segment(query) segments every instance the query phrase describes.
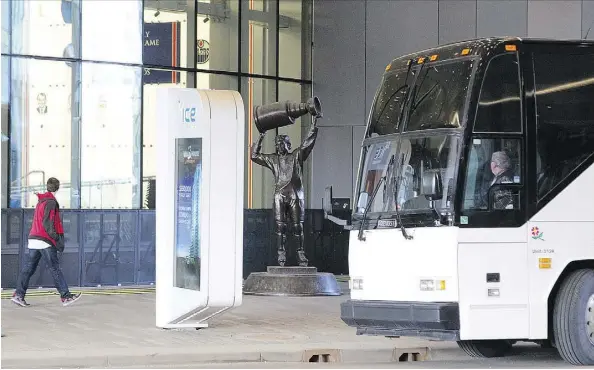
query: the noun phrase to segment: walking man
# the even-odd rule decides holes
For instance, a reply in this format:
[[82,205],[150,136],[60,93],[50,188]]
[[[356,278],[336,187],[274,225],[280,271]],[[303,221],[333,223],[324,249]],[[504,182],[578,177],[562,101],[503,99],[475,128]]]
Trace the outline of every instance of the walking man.
[[59,205],[54,195],[58,191],[60,184],[57,178],[52,177],[47,180],[46,193],[38,194],[38,202],[35,209],[32,225],[28,240],[28,257],[23,269],[20,273],[17,282],[17,288],[11,300],[18,305],[24,307],[30,305],[24,300],[31,276],[35,273],[42,255],[50,269],[56,288],[60,294],[63,306],[67,306],[80,298],[81,293],[72,294],[69,289],[59,265],[58,252],[64,251],[64,233],[59,212]]

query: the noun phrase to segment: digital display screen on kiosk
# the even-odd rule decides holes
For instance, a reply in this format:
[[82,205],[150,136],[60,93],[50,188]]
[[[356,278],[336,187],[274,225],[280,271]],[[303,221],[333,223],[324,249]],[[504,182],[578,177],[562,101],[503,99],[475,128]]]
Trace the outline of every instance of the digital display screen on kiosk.
[[174,283],[176,287],[195,290],[200,290],[200,277],[201,265],[200,252],[201,248],[200,227],[200,200],[202,164],[202,138],[176,138],[176,178],[175,247],[175,270]]

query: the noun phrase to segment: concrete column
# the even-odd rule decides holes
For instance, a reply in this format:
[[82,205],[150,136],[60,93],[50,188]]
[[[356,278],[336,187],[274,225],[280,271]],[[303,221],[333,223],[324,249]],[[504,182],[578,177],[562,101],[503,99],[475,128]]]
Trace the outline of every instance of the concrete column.
[[[71,158],[71,177],[70,181],[71,185],[70,195],[71,199],[69,208],[76,209],[80,208],[81,178],[81,150],[80,146],[81,138],[81,109],[80,105],[81,89],[81,63],[73,63],[71,66]],[[81,13],[80,0],[72,0],[72,37],[73,55],[79,59],[81,56]]]
[[[196,16],[196,0],[187,0],[186,12],[187,14],[186,31],[187,35],[186,50],[187,50],[186,65],[189,68],[196,68],[196,41],[197,43],[196,26],[197,19]],[[188,73],[187,75],[186,88],[196,88],[196,77],[195,73]]]

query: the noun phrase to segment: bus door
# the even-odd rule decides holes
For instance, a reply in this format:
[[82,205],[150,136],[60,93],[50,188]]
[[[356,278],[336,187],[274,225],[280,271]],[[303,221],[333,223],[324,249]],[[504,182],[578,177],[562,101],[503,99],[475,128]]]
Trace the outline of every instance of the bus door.
[[480,92],[473,129],[466,153],[466,168],[460,217],[460,229],[458,251],[459,293],[461,339],[508,339],[525,338],[529,334],[528,275],[526,270],[527,254],[527,236],[525,222],[525,209],[527,204],[525,188],[525,148],[520,71],[517,52],[508,52],[496,56],[489,61]]

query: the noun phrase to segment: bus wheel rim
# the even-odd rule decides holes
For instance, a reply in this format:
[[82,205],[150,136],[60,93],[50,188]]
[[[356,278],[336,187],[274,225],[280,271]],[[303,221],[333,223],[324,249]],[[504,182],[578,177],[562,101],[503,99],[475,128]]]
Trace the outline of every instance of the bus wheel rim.
[[586,321],[588,340],[589,338],[590,343],[594,345],[594,295],[593,293],[588,300],[586,310]]

